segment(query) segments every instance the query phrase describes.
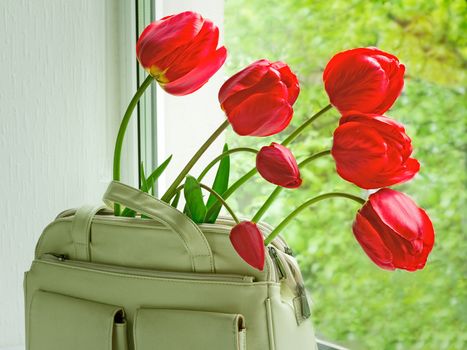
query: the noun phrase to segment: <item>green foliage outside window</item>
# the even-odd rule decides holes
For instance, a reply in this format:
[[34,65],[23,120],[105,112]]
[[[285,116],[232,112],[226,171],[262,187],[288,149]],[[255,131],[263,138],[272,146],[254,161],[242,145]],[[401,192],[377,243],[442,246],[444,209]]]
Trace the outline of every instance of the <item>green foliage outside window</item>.
[[[225,0],[225,41],[229,51],[227,71],[229,76],[258,58],[286,61],[300,78],[302,90],[295,107],[295,118],[283,137],[305,119],[328,103],[321,81],[322,70],[334,53],[354,47],[375,46],[394,54],[407,66],[405,91],[387,115],[402,122],[413,141],[414,155],[421,163],[421,173],[410,183],[393,187],[407,193],[426,209],[434,224],[437,236],[435,246],[425,269],[416,273],[381,271],[369,260],[353,238],[351,226],[358,205],[338,198],[322,202],[302,214],[283,234],[298,256],[309,289],[314,300],[313,317],[318,334],[356,349],[467,349],[467,278],[465,217],[466,205],[466,102],[467,6],[464,0],[325,1],[303,0]],[[366,195],[361,190],[339,178],[335,172],[332,157],[317,160],[303,171],[304,183],[301,191],[286,190],[268,213],[266,221],[275,224],[301,202],[321,192],[337,190]],[[297,158],[329,148],[339,116],[335,109],[318,120],[311,129],[291,145]],[[274,187],[258,177],[229,199],[234,209],[248,217],[252,216]],[[254,155],[233,155],[233,181],[250,169]],[[229,147],[247,145],[257,147],[270,143],[272,138],[237,138],[231,133],[228,137]]]

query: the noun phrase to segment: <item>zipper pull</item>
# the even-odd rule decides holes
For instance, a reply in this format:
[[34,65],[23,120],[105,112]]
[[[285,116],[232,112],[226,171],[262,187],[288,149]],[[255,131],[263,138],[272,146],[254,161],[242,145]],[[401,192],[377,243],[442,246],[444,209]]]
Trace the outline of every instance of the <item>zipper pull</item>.
[[303,284],[298,284],[297,287],[297,291],[299,299],[300,297],[301,311],[302,315],[304,319],[308,319],[311,315],[311,310],[309,302],[307,297],[306,290]]
[[64,261],[68,259],[68,256],[64,254],[49,253],[45,253],[46,257],[47,255],[53,257],[59,261]]
[[294,256],[294,252],[293,251],[290,247],[286,246],[284,249],[284,252],[288,255],[292,256],[292,257]]
[[270,256],[271,256],[275,263],[278,269],[279,275],[279,279],[281,280],[286,278],[286,274],[285,269],[283,265],[281,260],[278,255],[277,252],[274,247],[270,246],[268,248]]

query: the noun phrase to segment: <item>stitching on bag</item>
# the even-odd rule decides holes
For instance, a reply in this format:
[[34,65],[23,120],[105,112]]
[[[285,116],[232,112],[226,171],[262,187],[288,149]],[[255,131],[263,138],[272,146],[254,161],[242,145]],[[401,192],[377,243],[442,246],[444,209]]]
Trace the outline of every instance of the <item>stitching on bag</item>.
[[268,340],[268,344],[269,350],[275,350],[275,339],[274,324],[273,320],[272,311],[271,299],[268,294],[268,298],[265,301],[266,316],[267,320]]
[[112,316],[111,319],[108,335],[108,350],[112,350],[113,336],[113,329],[115,314],[115,310],[113,310],[111,316]]
[[140,308],[138,308],[135,313],[134,320],[133,329],[134,339],[134,343],[135,349],[138,349],[137,342],[138,337],[137,334],[137,325],[138,317],[140,310]]
[[223,285],[248,287],[253,286],[260,286],[277,285],[277,283],[275,282],[266,281],[249,283],[241,282],[218,282],[210,281],[188,280],[175,280],[166,278],[158,277],[141,276],[120,274],[111,272],[101,271],[89,269],[73,266],[63,266],[59,264],[47,261],[35,260],[32,265],[39,264],[51,265],[61,269],[70,269],[82,271],[87,271],[93,273],[101,274],[108,277],[113,276],[117,276],[121,278],[131,279],[148,280],[156,280],[171,284],[186,283],[195,283],[206,284]]
[[235,330],[237,322],[237,317],[239,316],[237,316],[233,318],[233,333],[234,343],[236,346],[238,350],[239,348],[239,344],[238,337],[236,337],[236,330]]
[[[188,219],[186,222],[187,222],[199,233],[204,245],[208,251],[212,251],[204,235],[198,226],[192,221]],[[212,256],[212,254],[204,255],[210,257],[209,262],[210,262],[211,270],[214,271],[214,266]],[[134,191],[134,188],[125,184],[121,183],[113,182],[114,183],[122,186]],[[152,200],[154,199],[153,197],[148,194],[144,192],[137,192],[140,194]],[[168,204],[160,200],[160,204],[164,205],[166,207],[171,209],[172,211],[172,207]],[[182,237],[182,240],[190,253],[193,256],[191,253],[191,249],[187,246],[185,241]],[[112,196],[107,195],[107,198],[111,199]],[[179,236],[181,236],[180,233]]]

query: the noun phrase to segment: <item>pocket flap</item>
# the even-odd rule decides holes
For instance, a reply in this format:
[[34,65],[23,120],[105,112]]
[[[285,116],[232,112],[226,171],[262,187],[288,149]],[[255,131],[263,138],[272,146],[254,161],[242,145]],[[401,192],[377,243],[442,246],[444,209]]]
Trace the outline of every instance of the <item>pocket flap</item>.
[[37,291],[34,295],[31,304],[29,316],[28,350],[78,349],[95,350],[112,349],[112,341],[115,319],[123,317],[123,309],[117,306],[103,304],[49,292]]
[[216,349],[231,350],[241,350],[245,349],[246,338],[245,337],[245,324],[243,316],[238,314],[231,314],[183,310],[155,309],[144,308],[138,310],[135,319],[134,329],[135,347],[136,350],[172,350],[176,349],[181,350],[187,349],[194,350],[212,350]]

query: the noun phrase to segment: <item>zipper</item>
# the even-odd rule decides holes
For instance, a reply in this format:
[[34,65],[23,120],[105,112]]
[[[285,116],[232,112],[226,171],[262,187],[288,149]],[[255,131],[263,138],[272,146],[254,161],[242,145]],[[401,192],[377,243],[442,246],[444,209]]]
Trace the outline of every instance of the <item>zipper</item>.
[[[153,220],[143,220],[139,218],[120,217],[116,217],[112,215],[97,215],[93,218],[97,221],[116,221],[131,224],[135,224],[135,220],[137,220],[137,225],[163,227],[165,226]],[[202,231],[213,232],[217,233],[220,231],[228,235],[235,223],[233,219],[222,217],[214,224],[200,224],[199,226]],[[281,278],[276,275],[277,268],[272,267],[276,264],[270,255],[266,255],[266,263],[270,275],[268,278],[276,282],[280,282]],[[58,219],[65,220],[72,220],[72,212],[76,209],[71,209],[63,212],[64,216],[59,215]],[[271,229],[266,225],[260,224],[258,225],[264,229],[260,231],[265,235],[267,233],[262,231],[268,231]],[[273,243],[279,240],[281,241],[281,245],[286,246],[286,245],[282,238],[278,236]],[[281,249],[281,247],[277,247],[277,249]]]
[[138,268],[123,267],[114,265],[88,262],[83,261],[71,260],[64,254],[60,254],[46,253],[38,260],[57,265],[63,265],[83,268],[97,271],[119,273],[117,274],[134,275],[158,278],[165,278],[183,280],[217,281],[228,282],[232,282],[253,283],[255,277],[230,274],[195,273],[183,272],[174,272],[153,270]]
[[307,295],[306,290],[303,284],[297,284],[297,293],[300,300],[301,310],[302,317],[307,320],[311,315],[311,310]]
[[273,246],[268,246],[268,250],[271,257],[274,262],[277,269],[277,271],[279,275],[279,280],[283,280],[283,279],[287,278],[287,274],[284,266],[281,259],[280,259],[276,250]]

